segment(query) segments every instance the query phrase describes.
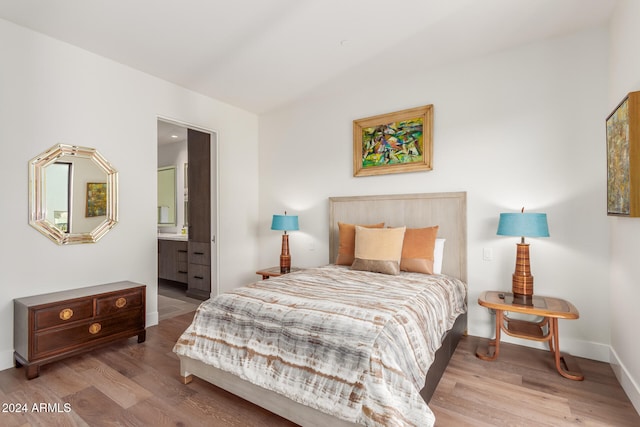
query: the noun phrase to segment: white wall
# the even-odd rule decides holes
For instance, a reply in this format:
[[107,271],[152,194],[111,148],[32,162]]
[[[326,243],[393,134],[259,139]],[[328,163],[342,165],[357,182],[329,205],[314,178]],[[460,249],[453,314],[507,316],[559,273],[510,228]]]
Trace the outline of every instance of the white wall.
[[[147,285],[148,325],[157,322],[157,251],[156,226],[157,116],[171,118],[218,132],[220,189],[220,277],[222,290],[233,288],[253,278],[257,263],[256,237],[258,204],[257,151],[257,119],[255,115],[219,102],[0,19],[0,50],[2,54],[0,77],[0,140],[6,159],[0,169],[2,241],[0,248],[0,325],[0,369],[12,366],[13,298],[122,280],[139,282]],[[119,224],[96,244],[57,246],[28,225],[28,160],[58,142],[94,147],[119,171]],[[243,147],[241,154],[235,147]]]
[[[605,208],[606,186],[603,119],[607,110],[607,31],[603,28],[540,42],[432,70],[420,68],[420,57],[399,60],[393,75],[377,76],[375,60],[311,92],[303,101],[260,117],[260,200],[261,266],[278,265],[280,234],[269,230],[270,215],[285,209],[300,216],[300,231],[291,233],[290,242],[293,265],[308,266],[328,263],[328,196],[455,191],[468,191],[468,239],[469,331],[471,335],[492,336],[490,313],[476,304],[480,291],[492,289],[510,290],[517,239],[496,236],[499,213],[524,208],[549,214],[550,239],[531,239],[531,254],[536,293],[566,298],[577,306],[582,316],[577,321],[562,321],[560,328],[562,349],[578,355],[608,361],[609,330],[608,283],[609,250],[608,225]],[[434,103],[434,170],[429,172],[353,178],[352,173],[352,120],[417,106]],[[493,261],[482,261],[483,248],[493,249]]]
[[[637,301],[640,301],[640,264],[637,257],[640,252],[640,218],[621,218],[611,217],[609,221],[611,236],[610,298],[611,308],[611,361],[617,376],[636,408],[640,413],[640,348],[637,343],[638,329],[640,322],[640,311],[637,307]],[[637,24],[637,18],[640,14],[640,2],[625,0],[618,4],[610,25],[610,73],[608,107],[610,113],[628,92],[640,91],[640,54],[636,45],[640,37],[640,28]]]

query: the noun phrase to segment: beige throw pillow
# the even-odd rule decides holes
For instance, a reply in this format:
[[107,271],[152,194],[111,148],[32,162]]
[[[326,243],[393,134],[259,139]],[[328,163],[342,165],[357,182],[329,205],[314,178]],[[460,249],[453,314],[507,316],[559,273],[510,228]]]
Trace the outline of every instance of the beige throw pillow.
[[357,226],[355,228],[355,244],[354,261],[351,268],[357,270],[376,272],[386,274],[397,275],[400,271],[400,262],[402,251],[404,236],[406,227],[379,229],[374,229]]
[[[338,222],[339,236],[339,245],[337,258],[335,264],[350,266],[354,262],[355,239],[355,229],[356,225],[347,223]],[[380,223],[367,225],[362,225],[362,227],[373,228],[380,228],[384,227],[384,222]]]

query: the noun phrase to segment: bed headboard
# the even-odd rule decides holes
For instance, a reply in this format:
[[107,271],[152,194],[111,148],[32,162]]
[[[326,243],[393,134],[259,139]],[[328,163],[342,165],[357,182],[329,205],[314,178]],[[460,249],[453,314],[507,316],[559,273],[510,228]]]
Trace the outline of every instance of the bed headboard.
[[466,192],[449,192],[447,193],[437,193],[340,197],[329,197],[329,225],[330,263],[336,262],[339,241],[337,221],[355,224],[370,224],[384,221],[386,227],[405,226],[415,228],[439,225],[438,237],[446,239],[442,272],[467,282],[466,198]]

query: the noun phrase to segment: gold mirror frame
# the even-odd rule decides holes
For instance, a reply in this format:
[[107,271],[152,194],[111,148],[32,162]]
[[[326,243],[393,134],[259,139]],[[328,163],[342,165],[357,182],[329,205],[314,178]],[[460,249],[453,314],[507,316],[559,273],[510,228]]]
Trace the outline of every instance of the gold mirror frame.
[[[58,144],[29,161],[29,224],[51,240],[59,245],[86,243],[95,243],[118,223],[118,173],[106,159],[93,148]],[[76,233],[66,233],[46,219],[46,193],[45,170],[47,166],[63,159],[64,157],[81,158],[89,159],[102,170],[106,173],[107,192],[106,197],[106,218],[90,232]]]

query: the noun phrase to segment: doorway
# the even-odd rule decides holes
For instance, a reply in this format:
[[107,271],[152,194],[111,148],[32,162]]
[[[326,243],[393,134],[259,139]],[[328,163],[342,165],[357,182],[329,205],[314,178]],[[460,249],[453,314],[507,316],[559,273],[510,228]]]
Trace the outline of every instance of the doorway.
[[[158,170],[163,172],[163,178],[158,180],[158,294],[174,298],[178,295],[189,300],[203,300],[218,294],[218,253],[217,249],[218,203],[217,132],[164,118],[158,118],[157,124],[158,134]],[[167,170],[175,170],[175,182],[168,194],[164,192]]]

